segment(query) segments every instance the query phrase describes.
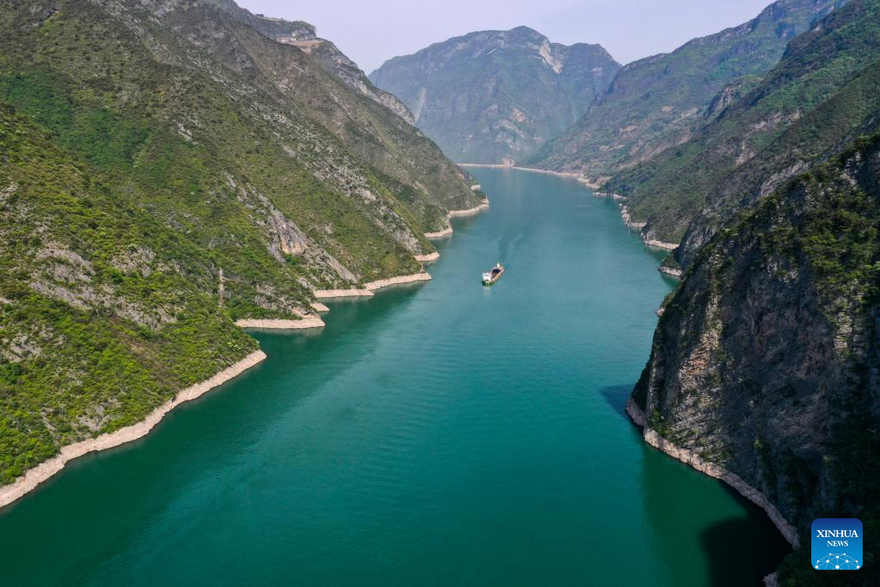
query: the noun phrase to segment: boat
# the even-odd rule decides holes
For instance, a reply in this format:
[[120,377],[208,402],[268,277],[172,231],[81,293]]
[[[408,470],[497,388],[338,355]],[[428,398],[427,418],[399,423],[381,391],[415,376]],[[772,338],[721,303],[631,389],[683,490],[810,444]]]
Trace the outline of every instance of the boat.
[[482,274],[482,284],[488,286],[492,285],[498,281],[501,277],[505,271],[505,268],[498,262],[490,271]]

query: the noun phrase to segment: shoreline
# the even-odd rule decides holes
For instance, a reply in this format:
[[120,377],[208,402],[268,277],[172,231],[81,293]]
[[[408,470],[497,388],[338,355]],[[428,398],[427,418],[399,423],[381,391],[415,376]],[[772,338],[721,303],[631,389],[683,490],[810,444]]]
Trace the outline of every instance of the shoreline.
[[325,326],[324,320],[317,316],[306,316],[299,320],[279,319],[241,319],[235,322],[236,326],[247,329],[280,329],[291,330],[315,328],[320,328]]
[[[640,237],[646,247],[670,251],[672,251],[678,248],[679,244],[675,243],[670,243],[653,239],[648,239],[641,231],[647,226],[647,222],[639,222],[633,221],[626,205],[620,203],[620,211],[621,217],[626,227],[630,229],[639,231]],[[616,200],[624,198],[616,194],[609,195]],[[602,197],[609,197],[603,195]]]
[[[621,217],[626,227],[635,230],[639,230],[639,231],[647,225],[647,222],[639,222],[633,221],[631,216],[626,205],[625,204],[620,206],[620,211]],[[643,241],[645,240],[643,237]]]
[[698,455],[687,449],[682,448],[665,439],[655,430],[649,427],[643,411],[630,396],[627,402],[626,411],[633,422],[643,430],[643,439],[647,444],[684,463],[701,473],[724,482],[735,490],[742,496],[764,511],[783,536],[796,551],[800,546],[797,530],[779,511],[762,492],[752,487],[736,474],[714,463],[707,461]]
[[603,192],[594,190],[594,196],[601,198],[610,198],[614,200],[620,201],[621,200],[625,200],[625,197],[619,194],[611,192]]
[[449,236],[453,233],[451,226],[440,231],[424,233],[424,237],[428,239],[440,239]]
[[317,300],[353,297],[371,297],[375,295],[375,291],[391,286],[410,283],[430,281],[433,278],[426,272],[423,272],[414,274],[389,278],[366,283],[363,288],[336,289],[330,290],[316,290],[313,292]]
[[424,233],[424,237],[428,239],[438,239],[447,237],[453,234],[453,229],[449,220],[454,217],[464,217],[476,215],[490,208],[489,198],[485,197],[478,206],[469,209],[457,210],[451,210],[446,214],[447,227],[439,231]]
[[430,281],[433,278],[426,272],[422,272],[420,273],[395,277],[370,282],[364,285],[367,289],[374,292],[380,289],[395,285],[406,284],[410,283]]
[[415,255],[415,260],[422,263],[427,263],[435,261],[440,258],[440,253],[436,251],[435,252],[428,254],[419,255]]
[[645,245],[652,248],[660,249],[670,251],[677,249],[679,245],[674,243],[670,243],[657,240],[643,238]]
[[460,167],[511,169],[522,171],[552,175],[560,177],[575,179],[589,188],[593,190],[599,189],[600,185],[590,181],[585,177],[579,174],[572,172],[560,172],[536,168],[505,164],[490,164],[468,163],[457,163]]
[[198,398],[215,388],[225,383],[266,359],[266,354],[261,350],[257,350],[206,380],[177,392],[173,398],[151,411],[143,420],[112,432],[64,446],[57,455],[29,469],[12,483],[0,488],[0,508],[7,506],[28,494],[63,470],[67,463],[90,453],[111,449],[144,437],[170,412],[181,404]]

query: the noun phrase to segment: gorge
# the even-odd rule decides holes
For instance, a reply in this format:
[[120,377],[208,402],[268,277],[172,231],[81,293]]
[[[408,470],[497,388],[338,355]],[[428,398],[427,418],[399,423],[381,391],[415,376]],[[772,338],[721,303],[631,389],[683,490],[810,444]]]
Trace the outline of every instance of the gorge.
[[[228,0],[4,0],[0,5],[0,567],[14,584],[297,583],[308,584],[533,584],[856,585],[880,583],[874,534],[880,531],[880,18],[880,0],[777,0],[745,22],[622,66],[599,43],[558,44],[529,26],[465,33],[387,62],[369,75],[310,23],[255,14]],[[849,517],[865,522],[865,567],[831,579],[807,561],[811,520]],[[480,286],[480,273],[500,262],[506,277],[491,289]]]

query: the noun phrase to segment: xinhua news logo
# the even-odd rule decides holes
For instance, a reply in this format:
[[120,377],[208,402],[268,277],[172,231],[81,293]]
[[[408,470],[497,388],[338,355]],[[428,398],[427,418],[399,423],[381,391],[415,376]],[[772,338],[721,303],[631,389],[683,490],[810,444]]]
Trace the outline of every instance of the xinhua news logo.
[[811,556],[813,568],[817,570],[860,570],[863,563],[863,526],[860,520],[853,518],[821,518],[815,520],[812,525],[811,536]]

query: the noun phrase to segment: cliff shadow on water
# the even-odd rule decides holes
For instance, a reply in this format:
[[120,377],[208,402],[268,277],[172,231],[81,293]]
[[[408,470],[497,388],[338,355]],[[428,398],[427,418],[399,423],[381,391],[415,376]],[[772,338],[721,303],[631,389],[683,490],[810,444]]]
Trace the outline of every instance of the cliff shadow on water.
[[[654,536],[655,547],[672,572],[673,579],[684,569],[690,569],[692,578],[702,575],[704,584],[716,587],[737,587],[763,584],[763,578],[773,572],[778,564],[792,549],[765,514],[721,481],[706,477],[644,443],[643,484],[645,515]],[[688,553],[697,545],[706,555],[703,560],[690,560]],[[670,475],[670,468],[680,469],[679,475]],[[719,500],[719,487],[726,498]]]
[[[644,443],[643,488],[647,521],[654,536],[655,547],[667,563],[672,581],[683,579],[683,569],[689,569],[688,578],[703,576],[707,585],[722,587],[736,587],[762,584],[763,578],[774,571],[779,562],[792,550],[764,513],[724,483],[703,476]],[[634,384],[604,387],[599,392],[620,418],[632,423],[626,412],[626,405]],[[694,562],[687,560],[686,552],[692,551],[694,539],[706,556],[704,561]],[[694,515],[694,510],[701,507],[708,511],[721,512],[714,517]],[[721,506],[716,503],[718,486],[728,497]],[[633,433],[641,443],[641,428],[632,425]],[[670,469],[679,469],[678,475],[670,475]],[[685,482],[682,478],[692,477]],[[703,568],[693,569],[702,564]]]
[[[760,585],[765,577],[774,571],[779,562],[793,550],[764,514],[725,483],[718,481],[724,491],[743,506],[744,517],[732,517],[712,525],[701,532],[700,539],[709,562],[710,585],[724,587],[737,587],[743,585]],[[758,536],[754,528],[761,528],[762,532]],[[749,561],[748,566],[742,563]]]
[[[691,578],[701,577],[702,584],[718,587],[739,587],[745,585],[762,585],[764,577],[773,572],[781,560],[791,552],[791,547],[765,514],[723,482],[706,476],[675,460],[647,444],[643,444],[644,458],[642,480],[646,521],[654,534],[655,548],[669,569],[671,577],[679,577],[687,571]],[[702,560],[694,560],[688,554],[697,546],[706,554]],[[679,475],[669,475],[672,468],[679,469]],[[719,499],[719,488],[726,498]],[[641,428],[633,428],[641,437]]]
[[630,421],[629,417],[626,412],[626,405],[633,388],[635,384],[617,385],[603,388],[599,391],[610,407],[623,419]]

